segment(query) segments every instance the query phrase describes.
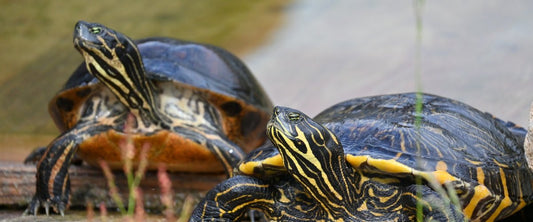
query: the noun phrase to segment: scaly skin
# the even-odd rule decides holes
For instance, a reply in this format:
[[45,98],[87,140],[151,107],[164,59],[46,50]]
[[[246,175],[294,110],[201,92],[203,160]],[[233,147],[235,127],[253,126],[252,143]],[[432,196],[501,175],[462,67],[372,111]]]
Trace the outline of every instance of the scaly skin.
[[111,126],[86,124],[75,127],[57,138],[48,146],[46,151],[40,160],[37,166],[36,183],[36,192],[24,214],[28,214],[37,215],[39,207],[43,206],[48,216],[50,206],[57,212],[63,215],[68,203],[70,190],[70,181],[68,173],[68,168],[74,155],[77,151],[79,143],[91,136],[111,129]]

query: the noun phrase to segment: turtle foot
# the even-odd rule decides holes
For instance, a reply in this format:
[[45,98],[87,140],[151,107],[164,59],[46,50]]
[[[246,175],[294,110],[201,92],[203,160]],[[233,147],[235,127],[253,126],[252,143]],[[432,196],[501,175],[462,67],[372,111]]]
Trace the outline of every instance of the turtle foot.
[[44,207],[46,215],[49,216],[50,208],[51,207],[55,212],[61,214],[59,215],[64,216],[64,212],[66,207],[66,203],[55,198],[52,200],[40,200],[38,197],[34,196],[28,207],[23,213],[23,215],[32,215],[37,216],[40,207]]

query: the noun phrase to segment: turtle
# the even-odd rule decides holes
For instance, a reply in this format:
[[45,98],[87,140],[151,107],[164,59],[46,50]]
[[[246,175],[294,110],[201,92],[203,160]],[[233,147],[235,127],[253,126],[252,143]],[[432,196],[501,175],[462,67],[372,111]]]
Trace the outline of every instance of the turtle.
[[[42,205],[48,215],[50,206],[63,216],[69,197],[69,183],[68,168],[75,154],[89,165],[98,165],[98,161],[105,160],[112,169],[122,169],[121,145],[126,138],[131,138],[138,154],[143,144],[149,144],[147,159],[149,171],[164,163],[168,170],[177,172],[222,174],[231,175],[234,167],[249,152],[264,143],[266,139],[265,128],[273,106],[268,96],[247,67],[239,58],[226,50],[216,46],[163,37],[152,37],[134,41],[126,35],[100,24],[80,21],[74,27],[73,41],[75,48],[82,54],[84,61],[73,73],[63,88],[49,103],[49,111],[61,134],[44,149],[37,164],[36,191],[25,213],[34,215]],[[138,157],[133,161],[138,165]]]
[[419,219],[426,221],[495,221],[508,217],[533,201],[533,174],[524,152],[533,150],[523,145],[527,130],[511,122],[504,121],[461,102],[436,95],[421,93],[399,93],[351,99],[337,104],[323,111],[313,118],[295,109],[276,106],[267,127],[267,133],[270,141],[247,155],[237,168],[235,175],[211,189],[193,211],[190,221],[201,221],[217,220],[240,221],[249,210],[261,210],[268,220],[279,221],[413,221]]

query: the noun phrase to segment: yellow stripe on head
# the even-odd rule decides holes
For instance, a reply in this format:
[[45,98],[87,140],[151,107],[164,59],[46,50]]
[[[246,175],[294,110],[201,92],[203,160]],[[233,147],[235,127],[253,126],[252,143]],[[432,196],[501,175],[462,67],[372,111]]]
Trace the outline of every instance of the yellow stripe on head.
[[161,123],[164,119],[158,111],[154,95],[154,87],[150,80],[146,77],[141,56],[136,45],[130,38],[122,34],[97,23],[89,23],[81,21],[76,26],[74,36],[74,43],[85,59],[87,68],[90,73],[97,78],[110,89],[121,102],[132,111],[141,113],[149,118],[150,121]]
[[293,109],[281,107],[275,107],[273,115],[268,125],[268,135],[273,144],[277,147],[282,158],[284,165],[295,180],[299,182],[308,192],[312,196],[317,200],[326,211],[332,215],[349,215],[353,211],[352,207],[354,188],[352,183],[348,179],[346,175],[350,174],[350,168],[346,166],[343,149],[333,133],[326,128],[299,111]]

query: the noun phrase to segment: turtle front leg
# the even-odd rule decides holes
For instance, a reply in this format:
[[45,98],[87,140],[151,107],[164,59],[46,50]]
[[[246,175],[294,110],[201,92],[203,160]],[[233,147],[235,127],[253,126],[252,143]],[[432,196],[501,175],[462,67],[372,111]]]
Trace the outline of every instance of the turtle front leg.
[[63,134],[50,143],[37,165],[36,180],[36,192],[24,214],[25,215],[31,214],[36,215],[40,207],[43,206],[48,216],[49,208],[52,207],[55,211],[63,215],[68,203],[70,191],[70,183],[68,169],[80,143],[85,139],[99,132],[108,130],[111,127],[89,127],[86,126],[79,129],[75,128]]
[[195,142],[195,143],[203,145],[216,156],[221,163],[228,177],[231,177],[233,174],[233,170],[237,165],[245,156],[245,154],[239,146],[233,142],[226,136],[217,131],[212,129],[202,128],[196,128],[188,126],[175,126],[173,130],[184,137],[189,139]]
[[272,208],[274,202],[272,194],[274,193],[270,185],[259,179],[242,175],[238,175],[224,181],[208,192],[203,200],[197,205],[192,214],[189,221],[238,221],[242,220],[246,212],[252,209],[260,209],[264,211]]
[[463,213],[460,206],[457,206],[452,203],[447,195],[439,193],[426,185],[415,185],[417,184],[407,187],[408,193],[413,194],[419,193],[421,195],[421,199],[417,199],[417,197],[410,195],[405,195],[405,201],[410,203],[411,209],[416,209],[417,202],[423,206],[422,213],[425,221],[466,221],[465,215]]
[[51,143],[38,163],[36,177],[36,192],[28,208],[23,214],[32,214],[36,215],[40,206],[44,207],[48,216],[49,212],[49,207],[52,206],[56,212],[59,212],[62,216],[68,202],[70,187],[68,173],[68,169],[71,160],[74,154],[77,150],[78,140],[77,135],[70,133],[66,133],[59,137]]
[[245,156],[245,154],[240,147],[224,136],[219,136],[219,138],[207,138],[212,141],[206,145],[214,155],[215,154],[219,160],[222,164],[228,177],[233,176],[233,170],[237,165]]

